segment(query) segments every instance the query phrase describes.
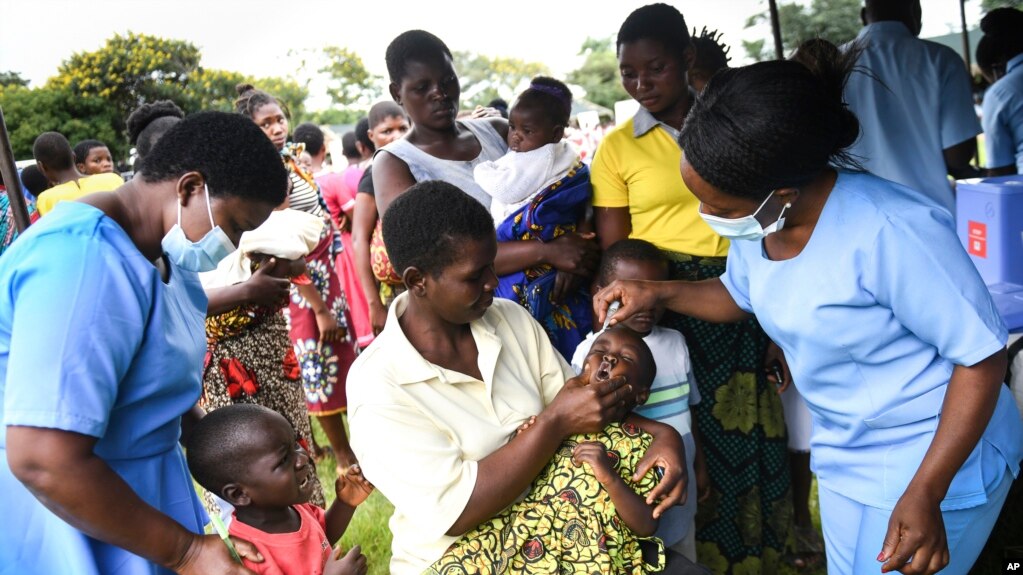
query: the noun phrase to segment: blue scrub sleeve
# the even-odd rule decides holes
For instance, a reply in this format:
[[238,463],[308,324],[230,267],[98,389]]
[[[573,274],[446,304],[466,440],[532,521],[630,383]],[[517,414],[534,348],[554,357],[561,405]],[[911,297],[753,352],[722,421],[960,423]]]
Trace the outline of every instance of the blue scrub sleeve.
[[726,271],[719,278],[735,302],[740,308],[749,313],[754,313],[750,300],[749,291],[749,267],[743,256],[742,249],[738,246],[739,242],[756,243],[759,248],[759,242],[750,242],[746,240],[733,240],[729,248],[726,264]]
[[117,398],[119,383],[126,374],[141,343],[151,299],[133,279],[129,263],[99,239],[50,233],[36,238],[33,249],[22,252],[25,261],[14,274],[10,292],[13,304],[12,332],[3,409],[4,424],[59,429],[97,437],[103,436]]
[[1017,157],[1017,149],[1023,150],[1023,99],[1010,91],[1002,90],[997,84],[989,89],[983,101],[983,114],[984,142],[986,154],[986,168],[997,168],[1019,164]]
[[974,137],[981,132],[981,127],[975,112],[972,91],[972,80],[958,57],[953,57],[950,64],[942,68],[943,76],[938,100],[939,106],[940,135],[942,148],[946,149]]
[[959,365],[972,366],[1005,346],[1007,330],[983,281],[953,230],[951,216],[940,209],[921,207],[900,213],[899,219],[890,219],[880,230],[863,274],[864,288],[873,294],[880,304],[890,308],[899,322],[923,341],[933,345],[941,356]]

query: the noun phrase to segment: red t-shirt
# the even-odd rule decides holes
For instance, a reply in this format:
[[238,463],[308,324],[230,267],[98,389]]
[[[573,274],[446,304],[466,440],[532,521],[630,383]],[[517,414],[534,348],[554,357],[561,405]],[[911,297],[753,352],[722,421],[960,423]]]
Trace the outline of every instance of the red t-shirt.
[[349,187],[346,182],[346,176],[342,173],[322,173],[315,175],[315,180],[320,188],[321,194],[336,226],[340,227],[340,219],[344,212],[351,210],[355,203],[355,187]]
[[290,533],[272,534],[264,532],[241,522],[234,518],[229,527],[229,534],[253,543],[264,558],[264,563],[253,563],[243,558],[245,566],[258,574],[277,575],[321,575],[331,550],[331,545],[326,536],[325,529],[325,513],[321,508],[309,503],[293,506],[302,519],[298,530]]

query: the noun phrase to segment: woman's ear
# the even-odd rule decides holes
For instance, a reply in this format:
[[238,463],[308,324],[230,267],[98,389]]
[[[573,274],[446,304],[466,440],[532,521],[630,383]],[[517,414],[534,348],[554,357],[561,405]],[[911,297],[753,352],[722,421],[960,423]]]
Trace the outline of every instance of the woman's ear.
[[783,203],[793,204],[798,199],[799,193],[799,188],[790,187],[788,188],[781,188],[775,191],[775,196]]
[[558,141],[563,140],[565,135],[565,130],[564,126],[560,125],[556,125],[554,129],[553,134]]
[[176,192],[178,200],[182,207],[187,206],[191,198],[197,195],[204,196],[204,189],[206,185],[205,178],[202,174],[196,171],[184,173],[177,181],[176,184]]
[[243,507],[251,504],[251,499],[244,488],[240,485],[236,483],[227,483],[221,490],[220,496],[226,501],[235,507]]
[[639,406],[644,405],[648,401],[650,393],[648,389],[637,393],[636,396],[636,405]]
[[402,276],[403,282],[408,290],[417,297],[424,297],[427,295],[426,282],[426,274],[414,266],[410,266],[403,271]]
[[391,82],[388,86],[389,93],[394,101],[400,106],[402,105],[400,97],[400,87],[396,82]]

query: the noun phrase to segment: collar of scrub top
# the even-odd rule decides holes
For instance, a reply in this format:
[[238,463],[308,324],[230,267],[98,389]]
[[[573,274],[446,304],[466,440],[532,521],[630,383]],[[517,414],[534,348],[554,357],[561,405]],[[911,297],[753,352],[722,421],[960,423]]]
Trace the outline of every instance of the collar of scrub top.
[[1023,63],[1023,52],[1008,61],[1006,64],[1006,75],[1007,75],[1016,68],[1020,67]]

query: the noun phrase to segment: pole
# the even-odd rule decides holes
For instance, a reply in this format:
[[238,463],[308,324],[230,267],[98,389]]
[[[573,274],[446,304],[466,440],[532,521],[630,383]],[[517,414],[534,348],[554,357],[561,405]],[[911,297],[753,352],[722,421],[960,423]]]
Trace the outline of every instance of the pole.
[[772,28],[776,55],[776,59],[780,60],[784,59],[784,52],[781,33],[779,14],[776,0],[769,0],[769,9]]
[[25,196],[22,190],[20,178],[18,176],[17,169],[2,109],[0,106],[0,170],[7,193],[16,226],[19,233],[23,233],[30,224]]
[[972,67],[970,51],[969,31],[967,27],[965,4],[965,0],[960,0],[960,10],[962,34],[963,55],[968,74],[972,75]]

